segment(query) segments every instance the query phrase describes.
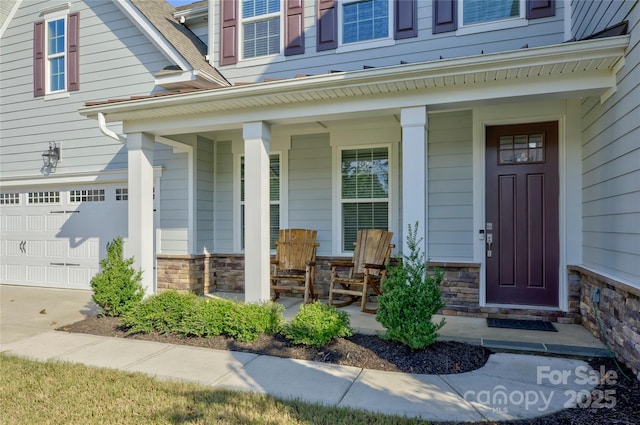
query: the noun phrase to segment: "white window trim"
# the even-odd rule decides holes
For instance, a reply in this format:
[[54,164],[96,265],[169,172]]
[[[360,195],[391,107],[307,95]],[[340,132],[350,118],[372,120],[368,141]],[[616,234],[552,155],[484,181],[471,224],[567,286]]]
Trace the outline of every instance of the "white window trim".
[[486,32],[519,27],[528,26],[528,21],[526,18],[526,0],[520,0],[520,7],[519,16],[495,21],[483,22],[468,25],[464,25],[463,5],[464,1],[462,0],[457,2],[458,22],[458,28],[456,32],[456,36]]
[[394,0],[388,0],[388,28],[389,32],[387,37],[368,40],[358,42],[348,43],[343,43],[343,28],[344,24],[343,5],[357,2],[362,0],[337,0],[336,6],[338,9],[338,46],[335,53],[340,53],[367,49],[385,47],[395,45],[394,33]]
[[387,148],[389,165],[388,176],[389,193],[386,199],[388,204],[388,222],[387,226],[389,231],[396,232],[396,207],[398,200],[396,196],[395,175],[397,169],[396,156],[397,144],[389,143],[380,143],[376,144],[362,144],[338,146],[334,148],[333,168],[334,172],[333,209],[333,249],[334,255],[349,256],[353,255],[353,251],[344,251],[342,242],[343,228],[342,205],[343,204],[342,193],[341,155],[343,150],[352,150],[382,148]]
[[[68,96],[67,76],[68,70],[68,54],[67,50],[68,30],[68,21],[67,17],[70,10],[66,9],[45,15],[44,23],[45,41],[44,45],[45,67],[45,100],[50,100]],[[64,54],[49,55],[49,22],[64,19]],[[61,90],[52,91],[51,86],[51,69],[50,60],[56,57],[64,57],[64,68],[65,88]]]
[[[286,16],[284,16],[284,11],[285,7],[284,0],[280,0],[280,9],[278,13],[270,13],[256,17],[246,18],[242,18],[242,1],[239,1],[238,6],[238,12],[239,30],[237,31],[238,35],[238,64],[245,62],[244,67],[248,66],[263,65],[275,62],[285,61],[284,52],[284,28]],[[279,53],[259,56],[244,59],[244,27],[245,23],[250,23],[276,17],[279,15],[280,21]]]
[[[242,206],[243,204],[241,194],[241,161],[245,154],[243,153],[235,153],[233,161],[233,218],[233,248],[235,253],[244,253],[242,237]],[[280,155],[280,197],[279,201],[270,201],[269,204],[279,204],[280,208],[280,212],[279,223],[280,229],[286,228],[288,224],[288,153],[285,149],[281,151],[270,151],[268,156],[275,155]],[[275,250],[272,250],[272,254],[275,254]]]

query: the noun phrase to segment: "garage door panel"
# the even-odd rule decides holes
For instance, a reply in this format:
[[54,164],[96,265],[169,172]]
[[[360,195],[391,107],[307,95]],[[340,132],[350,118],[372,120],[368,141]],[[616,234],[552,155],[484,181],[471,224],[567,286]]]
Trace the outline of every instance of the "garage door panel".
[[45,255],[45,245],[44,241],[40,240],[36,240],[30,239],[32,240],[27,240],[23,247],[27,257],[32,257],[43,258]]
[[56,285],[65,285],[66,287],[67,281],[67,271],[65,266],[49,266],[44,268],[46,269],[45,273],[45,282],[53,286]]
[[8,232],[19,231],[23,231],[23,217],[18,215],[7,215],[3,217],[3,226],[2,230]]
[[127,237],[127,201],[116,200],[116,188],[121,188],[122,184],[96,184],[92,185],[78,185],[74,187],[25,190],[19,194],[20,204],[2,205],[0,217],[0,283],[23,284],[41,286],[89,289],[91,278],[99,272],[99,260],[106,255],[106,244],[118,236]]
[[87,258],[91,258],[90,253],[90,241],[84,241],[74,246],[73,243],[69,246],[69,252],[68,256],[71,258],[78,258],[82,259]]
[[75,286],[86,285],[90,280],[89,274],[87,268],[79,267],[69,267],[68,270],[68,279],[70,284]]
[[8,282],[21,282],[25,280],[24,266],[15,264],[6,264],[6,278]]
[[47,257],[52,258],[61,257],[65,257],[67,253],[66,251],[67,245],[66,241],[62,240],[46,240],[45,243],[45,253]]
[[27,265],[26,268],[26,282],[34,284],[43,284],[45,281],[45,266]]
[[41,232],[45,231],[45,217],[38,215],[28,215],[26,222],[26,231],[36,231]]
[[65,223],[69,219],[70,214],[55,213],[50,213],[51,215],[46,216],[46,231],[55,232],[59,231],[60,229]]
[[20,248],[24,245],[23,244],[24,241],[20,240],[14,240],[8,239],[10,240],[6,240],[6,251],[5,255],[8,257],[19,257],[23,255],[22,249]]

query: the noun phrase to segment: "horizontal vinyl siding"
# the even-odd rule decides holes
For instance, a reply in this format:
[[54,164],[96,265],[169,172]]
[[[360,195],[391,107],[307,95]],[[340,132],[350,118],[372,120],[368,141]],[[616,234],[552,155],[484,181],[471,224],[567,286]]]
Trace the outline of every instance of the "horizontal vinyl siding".
[[196,184],[197,216],[197,253],[208,252],[214,252],[214,155],[213,142],[203,138],[199,138],[197,143],[196,160],[197,170],[196,174],[197,178]]
[[[154,73],[169,64],[153,45],[111,1],[96,0],[88,2],[72,1],[70,12],[80,12],[80,90],[73,92],[67,97],[46,100],[42,97],[33,97],[33,22],[41,19],[40,11],[52,5],[50,1],[24,1],[0,41],[0,68],[0,97],[2,101],[2,113],[0,117],[0,178],[39,176],[42,162],[41,153],[48,148],[49,141],[54,141],[62,147],[61,158],[55,175],[80,172],[98,172],[104,170],[125,169],[127,165],[126,147],[100,133],[96,120],[83,117],[76,111],[88,101],[150,94],[154,89]],[[108,127],[118,133],[122,132],[121,126],[116,124]]]
[[232,141],[222,141],[215,144],[215,167],[214,210],[214,215],[215,253],[229,253],[233,252],[233,166]]
[[156,143],[154,154],[154,163],[158,166],[164,167],[160,184],[160,252],[167,254],[189,254],[188,238],[188,155],[184,153],[173,153],[173,148]]
[[[316,1],[304,2],[305,53],[300,55],[287,56],[284,61],[270,61],[266,65],[242,66],[242,59],[237,65],[219,66],[220,50],[219,42],[214,46],[213,57],[216,65],[230,82],[246,81],[250,82],[259,81],[266,77],[275,78],[292,78],[299,73],[316,75],[334,71],[362,70],[364,66],[381,67],[398,65],[402,62],[414,63],[474,55],[521,49],[526,45],[533,47],[564,43],[564,1],[556,1],[556,13],[554,17],[532,20],[524,27],[482,32],[475,34],[456,36],[454,32],[432,34],[432,0],[417,0],[418,37],[395,41],[393,46],[357,50],[343,53],[338,53],[334,50],[316,52]],[[219,41],[220,11],[218,7],[215,12],[215,40]]]
[[[617,75],[617,91],[601,105],[600,98],[587,98],[582,101],[582,204],[583,226],[583,263],[590,268],[640,287],[640,119],[640,105],[640,8],[636,2],[604,1],[600,2],[579,2],[573,6],[576,13],[573,20],[575,36],[579,37],[596,32],[623,20],[629,20],[629,31],[632,35],[624,65]],[[601,15],[602,19],[592,19],[593,14]]]
[[317,255],[332,255],[332,193],[331,180],[332,161],[331,156],[332,152],[328,134],[319,134],[317,135],[293,136],[291,142],[291,149],[289,153],[289,211],[289,228],[306,228],[318,230],[317,240],[320,244]]
[[456,112],[430,115],[428,129],[428,178],[429,182],[428,213],[429,220],[428,243],[428,258],[434,261],[473,261],[473,201],[472,152],[473,148],[472,137],[472,115],[470,111]]

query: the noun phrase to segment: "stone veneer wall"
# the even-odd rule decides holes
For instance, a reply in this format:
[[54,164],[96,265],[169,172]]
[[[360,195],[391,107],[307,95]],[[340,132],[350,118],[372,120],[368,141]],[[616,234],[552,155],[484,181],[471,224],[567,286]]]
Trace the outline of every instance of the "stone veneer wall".
[[[595,336],[606,342],[615,354],[617,359],[625,363],[640,380],[640,289],[634,288],[579,266],[568,266],[569,272],[580,282],[582,290],[580,306],[583,326]],[[594,294],[598,289],[600,293],[600,302],[594,302]]]
[[446,315],[488,318],[505,318],[529,320],[541,320],[562,323],[580,323],[580,283],[574,279],[569,278],[569,311],[537,309],[497,307],[479,307],[480,293],[479,285],[480,279],[480,264],[474,263],[459,263],[429,262],[429,269],[438,268],[445,273],[441,284],[442,296],[446,306],[442,309],[441,314]]
[[[440,312],[445,315],[452,315],[484,318],[489,317],[555,321],[561,323],[580,323],[580,282],[574,278],[569,277],[569,311],[565,312],[553,310],[540,310],[494,307],[479,307],[479,286],[480,264],[474,263],[455,263],[429,262],[429,268],[438,267],[444,272],[444,279],[441,285],[443,298],[447,306]],[[211,256],[211,290],[238,292],[244,292],[244,254],[216,254]],[[329,261],[347,261],[351,258],[339,257],[318,257],[316,263],[315,292],[321,300],[328,298],[328,290],[330,278]]]
[[209,292],[210,280],[209,276],[210,254],[196,255],[183,255],[157,254],[157,289],[158,293],[171,289],[173,289],[183,292],[191,292],[200,295]]

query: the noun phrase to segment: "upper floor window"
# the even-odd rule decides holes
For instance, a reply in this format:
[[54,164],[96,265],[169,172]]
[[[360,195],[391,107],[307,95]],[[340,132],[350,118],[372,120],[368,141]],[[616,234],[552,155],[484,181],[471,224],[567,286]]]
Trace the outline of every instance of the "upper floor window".
[[418,36],[417,17],[417,0],[316,0],[316,29],[317,51],[323,51],[336,49],[351,50],[367,47],[379,47],[393,45],[395,41]]
[[263,56],[280,54],[281,48],[281,18],[280,14],[281,10],[280,0],[242,0],[242,55],[243,59],[253,58]]
[[47,50],[47,64],[46,69],[48,76],[48,92],[55,92],[65,90],[66,85],[65,74],[66,53],[65,40],[65,18],[53,20],[47,22],[47,34],[46,38]]
[[61,10],[57,6],[50,10],[43,12],[45,19],[34,24],[34,96],[53,95],[79,89],[79,13],[66,14],[67,10]]
[[489,31],[527,25],[529,20],[555,16],[555,0],[432,0],[432,30],[434,34],[455,31],[457,36],[484,31]]
[[459,3],[462,8],[462,25],[464,26],[482,23],[492,22],[509,19],[523,17],[524,3],[520,0],[464,0]]
[[385,38],[389,38],[390,18],[392,14],[390,10],[391,3],[387,0],[360,0],[354,1],[344,0],[342,3],[342,43],[345,44]]

